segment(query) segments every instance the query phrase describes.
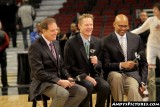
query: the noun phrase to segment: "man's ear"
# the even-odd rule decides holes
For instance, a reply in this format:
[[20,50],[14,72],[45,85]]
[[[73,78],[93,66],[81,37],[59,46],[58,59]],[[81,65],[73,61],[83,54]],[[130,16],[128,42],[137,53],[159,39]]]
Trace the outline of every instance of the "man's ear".
[[130,25],[128,25],[127,29],[129,30],[130,29]]
[[80,30],[81,25],[79,22],[78,27]]
[[42,34],[43,34],[47,31],[45,29],[42,29]]
[[116,23],[114,21],[113,23],[113,27],[115,27]]

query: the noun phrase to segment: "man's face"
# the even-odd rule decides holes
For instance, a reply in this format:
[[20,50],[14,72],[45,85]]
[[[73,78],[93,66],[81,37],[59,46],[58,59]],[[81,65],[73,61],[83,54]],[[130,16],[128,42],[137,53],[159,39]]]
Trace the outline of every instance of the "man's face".
[[86,18],[82,19],[82,20],[78,25],[78,26],[80,30],[81,35],[82,33],[82,36],[87,36],[87,37],[91,36],[93,29],[93,20],[90,18]]
[[113,26],[114,26],[116,32],[121,36],[123,36],[127,31],[129,29],[128,20],[124,20],[122,21],[118,21],[114,22]]
[[143,12],[140,14],[140,18],[142,22],[145,22],[146,21],[148,17],[146,12]]
[[37,32],[41,32],[41,27],[39,22],[36,26]]
[[44,36],[47,40],[52,41],[56,40],[57,32],[58,32],[57,29],[57,24],[56,23],[52,23],[48,25],[48,29],[43,29],[43,34]]
[[70,28],[71,30],[71,32],[75,32],[77,29],[76,24],[71,24]]

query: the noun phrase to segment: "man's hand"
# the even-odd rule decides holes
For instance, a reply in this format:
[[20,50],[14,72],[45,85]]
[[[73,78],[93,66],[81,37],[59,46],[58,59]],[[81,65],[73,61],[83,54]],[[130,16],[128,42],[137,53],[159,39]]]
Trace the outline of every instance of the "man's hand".
[[75,83],[75,80],[73,78],[69,77],[68,79],[71,83]]
[[85,79],[93,83],[93,84],[95,87],[97,83],[94,78],[90,77],[91,76],[86,76],[86,78]]
[[69,88],[73,86],[74,84],[75,86],[75,80],[73,78],[69,77],[68,80],[70,81],[70,85]]
[[69,88],[71,87],[76,83],[72,82],[68,81],[70,80],[60,80],[56,83],[59,85],[63,87],[64,88]]
[[146,86],[144,86],[143,83],[139,89],[140,93],[142,93],[146,90]]
[[125,62],[121,62],[121,67],[125,69],[132,70],[130,69],[134,68],[137,63],[136,63],[133,61],[129,61]]
[[93,65],[97,65],[98,64],[98,60],[97,56],[90,56],[91,62]]

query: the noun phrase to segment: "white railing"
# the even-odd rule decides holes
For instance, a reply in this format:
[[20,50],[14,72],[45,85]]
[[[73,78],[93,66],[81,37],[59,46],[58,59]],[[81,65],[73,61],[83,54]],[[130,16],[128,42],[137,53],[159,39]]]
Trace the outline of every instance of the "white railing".
[[136,12],[136,18],[139,18],[140,12],[143,11],[147,12],[148,16],[148,17],[153,16],[153,9],[146,9],[140,10],[142,9],[137,9]]

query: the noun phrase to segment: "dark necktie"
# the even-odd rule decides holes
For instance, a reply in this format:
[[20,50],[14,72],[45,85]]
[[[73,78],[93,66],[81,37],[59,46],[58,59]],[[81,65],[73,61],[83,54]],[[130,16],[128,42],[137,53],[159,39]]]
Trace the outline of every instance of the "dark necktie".
[[48,44],[50,45],[51,51],[56,60],[57,60],[57,57],[54,44],[52,43]]

